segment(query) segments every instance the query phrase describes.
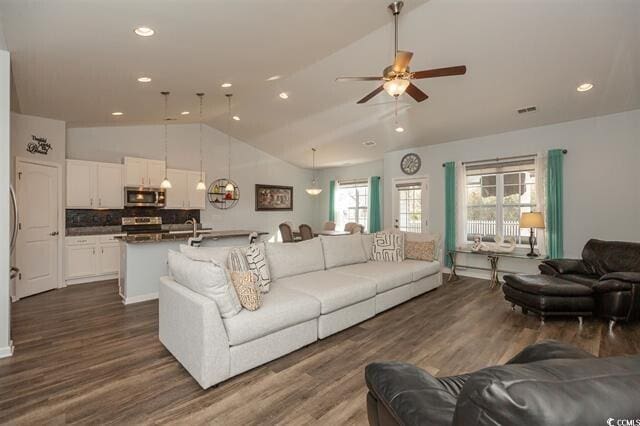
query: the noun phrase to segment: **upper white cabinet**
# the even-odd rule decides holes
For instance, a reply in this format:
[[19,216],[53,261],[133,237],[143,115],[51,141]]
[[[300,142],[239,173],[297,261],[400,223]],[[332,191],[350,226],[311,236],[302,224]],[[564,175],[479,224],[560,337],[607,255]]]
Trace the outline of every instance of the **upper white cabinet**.
[[125,186],[159,187],[164,177],[165,162],[164,161],[130,157],[124,157],[124,176]]
[[88,209],[102,208],[119,209],[123,208],[122,166],[117,164],[75,160],[67,160],[66,164],[67,168],[66,203],[67,208]]
[[206,209],[206,191],[200,191],[196,190],[196,186],[200,179],[200,173],[186,170],[167,169],[167,177],[172,184],[172,188],[166,190],[166,208],[181,209]]

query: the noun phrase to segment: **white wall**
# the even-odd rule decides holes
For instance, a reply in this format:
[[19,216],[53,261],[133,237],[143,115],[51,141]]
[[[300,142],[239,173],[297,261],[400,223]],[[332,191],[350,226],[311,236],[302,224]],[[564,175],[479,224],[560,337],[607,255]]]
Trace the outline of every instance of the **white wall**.
[[[627,112],[517,131],[406,150],[387,153],[384,160],[385,194],[390,194],[392,178],[402,176],[399,164],[402,157],[406,152],[416,152],[421,156],[423,165],[422,173],[429,175],[430,189],[429,198],[431,231],[444,232],[444,171],[441,164],[448,161],[468,161],[515,155],[533,154],[555,148],[563,148],[568,150],[564,163],[564,237],[565,257],[579,257],[583,246],[589,238],[640,241],[640,179],[638,175],[640,160],[640,109]],[[391,226],[391,197],[385,197],[385,226]]]
[[6,48],[2,31],[0,27],[0,188],[4,202],[0,211],[0,343],[0,357],[12,355],[12,346],[10,338],[10,285],[9,281],[10,253],[9,245],[10,237],[10,213],[8,197],[10,178],[10,73],[10,62],[9,53]]
[[[278,224],[286,220],[299,224],[313,221],[316,201],[304,191],[311,181],[311,170],[301,169],[267,154],[245,143],[232,139],[232,158],[231,177],[240,187],[240,202],[232,209],[220,210],[209,205],[201,214],[202,224],[218,229],[254,229],[276,234]],[[118,163],[122,162],[124,155],[164,160],[164,133],[162,125],[136,126],[81,128],[71,128],[67,130],[67,158]],[[171,124],[168,129],[169,142],[168,157],[168,168],[199,170],[199,128],[197,124]],[[207,185],[217,178],[227,177],[227,135],[208,126],[203,126],[203,154]],[[255,212],[255,184],[294,185],[294,212]]]
[[[323,169],[317,172],[319,186],[324,190],[318,196],[318,207],[316,210],[313,224],[314,228],[319,229],[328,218],[329,210],[329,182],[332,180],[347,180],[363,178],[368,178],[372,176],[378,176],[382,177],[384,172],[384,160],[369,162],[347,167],[340,167]],[[381,196],[384,207],[384,190]],[[381,180],[384,188],[384,179]]]

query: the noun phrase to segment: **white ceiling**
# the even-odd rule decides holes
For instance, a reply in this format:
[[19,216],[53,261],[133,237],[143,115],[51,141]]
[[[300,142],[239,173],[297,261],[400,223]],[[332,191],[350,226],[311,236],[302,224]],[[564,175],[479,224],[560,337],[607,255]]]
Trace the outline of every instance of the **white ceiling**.
[[[467,75],[416,82],[431,97],[420,105],[409,99],[401,99],[399,119],[406,132],[394,133],[393,104],[384,92],[364,106],[354,102],[376,87],[376,82],[334,83],[334,78],[343,75],[377,75],[393,57],[391,16],[385,8],[389,0],[116,0],[104,1],[0,0],[0,14],[7,44],[12,53],[14,83],[21,112],[65,120],[69,126],[118,125],[162,122],[163,107],[160,90],[171,90],[170,113],[184,123],[197,119],[197,91],[207,92],[205,117],[210,124],[226,132],[226,102],[220,84],[225,81],[233,82],[234,111],[242,120],[232,123],[230,134],[263,150],[300,166],[310,166],[310,147],[318,147],[317,162],[322,167],[380,159],[385,151],[472,137],[633,109],[640,107],[640,0],[407,0],[400,27],[400,49],[414,51],[412,70],[467,64]],[[156,35],[147,39],[135,36],[131,30],[142,24],[156,29]],[[579,94],[574,88],[585,80],[596,84],[592,91]],[[538,112],[519,116],[514,110],[536,104]],[[142,85],[135,80],[144,74],[153,78],[153,83]],[[378,143],[374,148],[365,148],[361,142],[372,139]],[[283,90],[291,96],[286,102],[276,96]],[[267,76],[282,75],[281,80],[266,82]],[[125,115],[114,119],[111,111],[123,111]],[[177,114],[185,109],[193,113],[186,118]]]

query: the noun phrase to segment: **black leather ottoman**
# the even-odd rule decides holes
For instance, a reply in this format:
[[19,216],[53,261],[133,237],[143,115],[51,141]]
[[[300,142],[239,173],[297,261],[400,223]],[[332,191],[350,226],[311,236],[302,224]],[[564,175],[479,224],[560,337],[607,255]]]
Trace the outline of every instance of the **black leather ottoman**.
[[506,300],[512,303],[512,307],[520,306],[525,314],[530,311],[540,314],[543,323],[545,317],[554,315],[577,316],[582,324],[582,317],[592,315],[595,304],[592,289],[588,286],[546,275],[526,275],[505,275],[503,289]]

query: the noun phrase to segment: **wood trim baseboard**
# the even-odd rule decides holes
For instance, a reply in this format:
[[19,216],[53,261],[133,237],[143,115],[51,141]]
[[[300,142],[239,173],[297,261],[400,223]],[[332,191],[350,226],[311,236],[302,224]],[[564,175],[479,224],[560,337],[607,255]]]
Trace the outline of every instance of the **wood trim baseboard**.
[[0,358],[2,358],[9,357],[13,355],[14,349],[13,342],[11,341],[9,341],[9,346],[0,348]]
[[95,282],[108,280],[117,279],[119,275],[118,273],[109,274],[89,277],[77,278],[70,278],[65,280],[65,287],[69,285],[75,285]]
[[148,293],[150,294],[145,294],[137,296],[128,297],[124,297],[123,300],[123,304],[126,305],[137,303],[158,299],[158,293]]

